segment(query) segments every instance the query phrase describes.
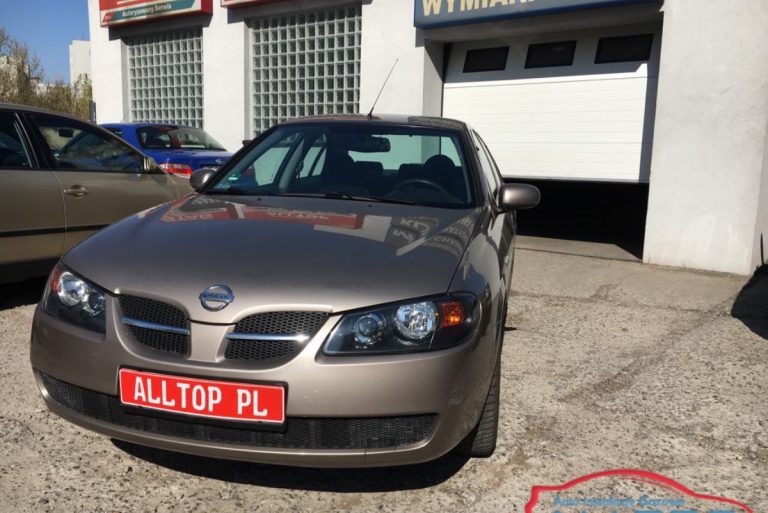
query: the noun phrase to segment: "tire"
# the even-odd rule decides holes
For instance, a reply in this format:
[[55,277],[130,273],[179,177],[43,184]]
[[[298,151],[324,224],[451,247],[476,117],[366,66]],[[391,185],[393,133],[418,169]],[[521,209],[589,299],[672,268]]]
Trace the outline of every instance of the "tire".
[[498,345],[499,346],[496,363],[489,390],[478,424],[474,428],[456,448],[455,452],[462,455],[475,458],[486,458],[491,456],[495,450],[497,440],[500,404],[501,351],[503,343],[503,336],[506,324],[507,305],[505,299],[501,320],[499,324]]
[[497,439],[500,403],[500,382],[501,360],[499,356],[496,364],[489,391],[482,412],[480,419],[477,425],[458,446],[455,451],[460,454],[465,456],[477,458],[486,458],[491,456],[495,451]]

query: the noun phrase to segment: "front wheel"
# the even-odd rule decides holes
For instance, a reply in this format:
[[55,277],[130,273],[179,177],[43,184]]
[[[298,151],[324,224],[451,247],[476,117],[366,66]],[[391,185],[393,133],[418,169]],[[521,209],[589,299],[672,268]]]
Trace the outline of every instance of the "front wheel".
[[480,419],[477,425],[457,447],[455,451],[460,454],[470,457],[485,458],[492,456],[496,446],[498,427],[500,403],[500,388],[501,358],[499,353],[490,387]]

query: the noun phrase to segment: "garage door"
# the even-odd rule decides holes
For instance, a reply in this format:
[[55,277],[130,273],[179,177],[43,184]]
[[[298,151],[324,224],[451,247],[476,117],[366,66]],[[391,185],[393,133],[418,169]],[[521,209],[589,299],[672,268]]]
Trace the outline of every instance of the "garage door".
[[661,26],[652,25],[595,30],[586,32],[539,35],[533,37],[453,44],[444,87],[443,116],[469,121],[481,135],[491,149],[504,176],[574,180],[648,182],[661,40]]

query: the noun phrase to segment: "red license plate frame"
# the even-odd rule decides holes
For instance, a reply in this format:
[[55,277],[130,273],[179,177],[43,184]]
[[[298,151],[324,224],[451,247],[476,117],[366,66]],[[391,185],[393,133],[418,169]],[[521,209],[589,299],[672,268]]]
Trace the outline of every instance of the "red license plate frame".
[[286,396],[286,386],[281,384],[268,384],[210,379],[121,368],[119,372],[119,395],[121,404],[134,408],[145,408],[150,410],[192,418],[196,417],[220,421],[231,421],[258,424],[281,425],[285,424]]

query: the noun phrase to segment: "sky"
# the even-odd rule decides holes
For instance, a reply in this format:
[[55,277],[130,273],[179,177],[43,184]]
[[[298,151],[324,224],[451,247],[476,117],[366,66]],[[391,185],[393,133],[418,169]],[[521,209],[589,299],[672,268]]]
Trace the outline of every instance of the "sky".
[[70,41],[74,39],[89,39],[88,23],[87,0],[0,0],[0,24],[13,38],[26,43],[39,58],[46,72],[46,80],[60,78],[69,83],[69,56],[68,49]]

